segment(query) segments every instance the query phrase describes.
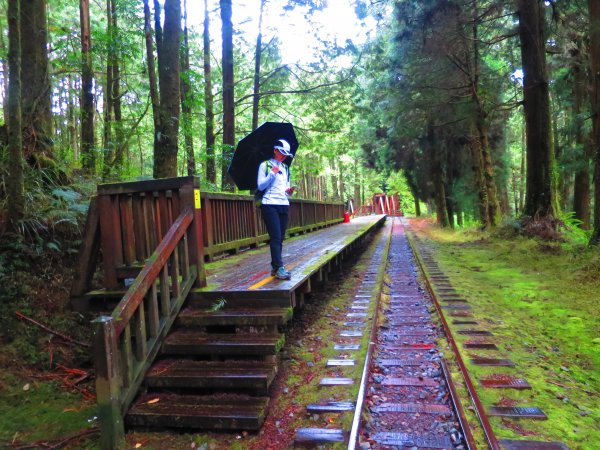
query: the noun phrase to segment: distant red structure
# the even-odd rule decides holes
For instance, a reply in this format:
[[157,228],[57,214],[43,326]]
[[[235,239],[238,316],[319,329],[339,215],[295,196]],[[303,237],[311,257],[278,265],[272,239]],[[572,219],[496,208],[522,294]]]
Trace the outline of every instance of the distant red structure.
[[353,214],[357,216],[373,214],[385,214],[391,216],[403,216],[403,214],[400,205],[400,198],[398,193],[391,195],[380,193],[374,195],[368,204],[357,207]]

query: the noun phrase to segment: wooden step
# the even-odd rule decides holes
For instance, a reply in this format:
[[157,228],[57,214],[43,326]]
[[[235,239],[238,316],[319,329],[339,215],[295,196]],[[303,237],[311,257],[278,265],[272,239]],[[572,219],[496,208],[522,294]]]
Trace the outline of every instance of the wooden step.
[[210,334],[188,329],[173,331],[165,340],[163,344],[162,351],[163,355],[184,355],[188,356],[207,355],[274,355],[282,348],[285,339],[283,334],[272,335],[258,334],[234,334],[216,333]]
[[283,308],[254,308],[248,307],[246,308],[224,309],[216,311],[204,310],[187,308],[179,314],[177,321],[178,325],[187,327],[231,325],[242,326],[256,326],[283,325],[292,318],[293,310],[291,307]]
[[259,395],[266,395],[270,385],[274,378],[277,370],[275,363],[245,360],[209,361],[202,361],[186,359],[169,359],[160,360],[152,366],[146,376],[145,385],[151,388],[177,388],[200,389],[210,388],[215,389],[246,389],[254,391]]
[[184,396],[163,393],[159,394],[145,394],[136,400],[125,417],[125,422],[129,427],[177,428],[201,430],[259,430],[265,418],[269,401],[269,397],[254,397],[228,394],[205,396]]
[[258,307],[264,308],[277,307],[287,307],[291,306],[291,296],[289,290],[266,290],[222,291],[205,291],[201,289],[192,289],[188,296],[187,303],[188,307],[192,308],[205,309],[210,308],[224,300],[227,307],[235,308]]

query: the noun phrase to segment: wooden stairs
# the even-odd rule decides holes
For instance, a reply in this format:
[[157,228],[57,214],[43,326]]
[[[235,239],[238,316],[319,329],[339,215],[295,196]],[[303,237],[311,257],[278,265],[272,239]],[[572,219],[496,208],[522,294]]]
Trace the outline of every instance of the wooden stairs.
[[160,353],[145,376],[142,392],[133,403],[125,417],[125,424],[130,428],[177,428],[211,430],[259,430],[267,414],[269,401],[268,390],[277,372],[277,355],[284,343],[283,327],[292,317],[293,312],[289,297],[268,293],[192,292],[172,329],[163,342]]

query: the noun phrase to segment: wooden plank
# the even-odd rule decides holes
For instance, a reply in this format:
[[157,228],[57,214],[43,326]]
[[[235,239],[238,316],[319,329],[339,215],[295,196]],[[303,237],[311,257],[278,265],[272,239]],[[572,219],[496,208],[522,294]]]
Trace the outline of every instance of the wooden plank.
[[130,266],[135,260],[135,234],[133,228],[132,196],[128,195],[126,196],[120,196],[119,203],[121,224],[121,228],[123,239],[123,261],[125,265]]
[[104,287],[108,289],[114,289],[118,287],[116,272],[116,267],[122,263],[122,259],[118,255],[121,250],[117,248],[120,240],[115,237],[115,233],[120,235],[120,230],[115,228],[112,204],[112,199],[108,196],[102,196],[98,198],[98,203],[100,222],[101,248],[102,248],[104,277]]
[[[72,298],[81,296],[90,289],[93,275],[95,271],[100,248],[100,227],[98,201],[98,196],[93,196],[90,201],[88,213],[83,233],[83,238],[78,257],[78,270],[75,271],[74,280],[70,293]],[[87,310],[87,304],[79,304],[74,306],[76,310]]]
[[127,194],[136,194],[140,192],[174,190],[179,189],[187,185],[193,184],[194,180],[194,176],[188,176],[184,177],[177,177],[152,180],[135,181],[131,182],[109,183],[98,185],[98,193],[104,195]]

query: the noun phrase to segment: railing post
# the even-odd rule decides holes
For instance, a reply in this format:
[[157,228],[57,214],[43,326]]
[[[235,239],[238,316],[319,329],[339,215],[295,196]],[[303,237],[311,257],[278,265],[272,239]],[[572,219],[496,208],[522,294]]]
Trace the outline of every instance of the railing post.
[[259,208],[254,206],[254,201],[252,201],[253,204],[252,209],[252,217],[253,235],[255,243],[255,246],[258,247],[259,243],[259,212]]
[[203,229],[204,245],[206,248],[208,258],[208,262],[213,260],[212,250],[214,243],[213,215],[212,198],[208,195],[204,195],[202,199],[202,207]]
[[204,250],[202,225],[201,204],[201,198],[198,179],[193,176],[191,184],[183,186],[180,190],[180,194],[182,210],[187,206],[193,207],[193,221],[188,230],[188,240],[190,261],[191,265],[196,265],[198,275],[195,283],[197,287],[202,287],[206,286],[206,274],[204,264]]
[[121,231],[118,225],[120,219],[116,215],[117,210],[114,206],[115,200],[109,195],[98,195],[98,203],[100,218],[101,242],[104,267],[104,284],[107,289],[115,289],[118,284],[116,269],[117,265],[122,264],[121,251]]
[[93,347],[96,373],[96,390],[101,436],[101,449],[107,450],[124,448],[125,435],[120,396],[122,384],[122,379],[119,367],[119,351],[113,318],[109,316],[101,316],[93,321],[94,335]]

